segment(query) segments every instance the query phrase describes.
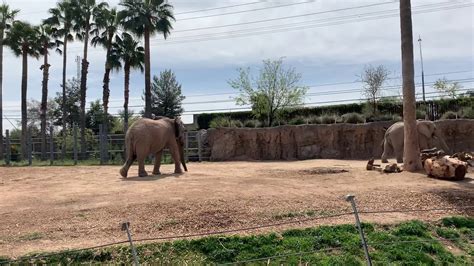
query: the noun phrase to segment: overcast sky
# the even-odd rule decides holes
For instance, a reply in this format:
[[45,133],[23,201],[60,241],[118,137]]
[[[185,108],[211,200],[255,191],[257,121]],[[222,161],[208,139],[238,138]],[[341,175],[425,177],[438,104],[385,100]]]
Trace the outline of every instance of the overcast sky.
[[[259,68],[263,59],[277,59],[283,57],[286,66],[293,67],[303,75],[302,85],[311,86],[306,102],[310,105],[361,99],[361,84],[355,82],[366,64],[384,64],[391,72],[391,78],[387,84],[393,89],[384,91],[384,95],[398,95],[401,69],[400,35],[398,11],[398,2],[389,0],[356,1],[318,0],[311,1],[303,0],[241,0],[177,0],[169,2],[174,6],[177,21],[173,25],[174,29],[167,40],[157,34],[152,39],[152,76],[165,69],[173,70],[182,86],[186,99],[184,121],[192,122],[190,114],[200,110],[220,109],[229,110],[237,107],[230,101],[235,94],[226,81],[237,76],[236,68],[243,67]],[[433,92],[430,82],[443,77],[454,80],[461,80],[464,89],[472,88],[474,75],[474,2],[463,0],[412,0],[416,76],[421,74],[417,38],[421,34],[427,89],[428,94]],[[13,55],[8,47],[4,47],[4,113],[16,126],[20,111],[21,60]],[[105,53],[102,48],[91,48],[89,55],[89,67],[87,102],[101,98]],[[48,15],[47,10],[56,4],[57,0],[6,0],[11,7],[21,10],[17,18],[37,25]],[[42,74],[40,70],[41,61],[29,58],[28,99],[40,100]],[[123,71],[112,73],[111,82],[111,113],[117,113],[123,106]],[[55,96],[60,89],[62,66],[61,56],[52,53],[49,88],[49,96]],[[142,95],[144,78],[140,72],[132,72],[130,106],[137,106],[136,111],[143,109]],[[75,56],[81,56],[82,44],[77,42],[69,47],[68,79],[77,74]],[[328,95],[327,91],[349,90],[350,92]],[[195,104],[214,100],[227,100],[227,102]],[[3,118],[4,128],[11,128],[10,122]],[[112,6],[118,6],[119,0],[107,1]],[[416,81],[421,83],[421,78],[417,77]]]

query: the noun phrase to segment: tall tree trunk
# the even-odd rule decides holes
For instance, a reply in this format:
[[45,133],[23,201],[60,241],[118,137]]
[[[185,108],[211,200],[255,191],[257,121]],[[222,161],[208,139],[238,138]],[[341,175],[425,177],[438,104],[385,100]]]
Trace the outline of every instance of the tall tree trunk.
[[124,82],[124,128],[124,133],[126,133],[128,129],[128,118],[129,114],[128,113],[129,95],[129,91],[130,71],[130,64],[127,62],[125,62],[124,69],[124,75],[125,73]]
[[[66,96],[66,84],[67,62],[67,42],[68,44],[67,33],[64,38],[63,45],[63,63],[62,84],[62,125],[63,127],[62,136],[64,140],[66,139],[67,129],[66,117],[67,117]],[[66,150],[66,141],[63,141],[62,150],[62,156],[63,160],[65,158]]]
[[28,62],[28,55],[26,51],[23,51],[22,56],[22,70],[21,93],[21,129],[22,127],[21,134],[21,145],[22,159],[28,158],[27,157],[27,102],[27,84]]
[[150,34],[149,30],[146,26],[145,29],[144,33],[145,43],[145,95],[145,112],[144,116],[148,118],[151,118],[151,73],[150,52]]
[[0,31],[0,160],[3,160],[4,156],[3,135],[3,44],[4,34],[4,30],[3,27]]
[[85,29],[84,45],[84,49],[82,63],[81,75],[80,94],[80,126],[81,130],[80,135],[82,160],[87,158],[87,148],[85,136],[86,132],[86,123],[85,119],[86,111],[85,113],[86,101],[87,80],[88,68],[89,64],[87,60],[90,25],[87,25]]
[[42,88],[41,114],[40,112],[41,119],[41,160],[46,160],[46,124],[47,103],[48,91],[49,69],[50,66],[48,62],[48,49],[47,44],[44,48],[44,63],[42,66],[43,73]]
[[104,113],[103,124],[105,132],[106,135],[107,133],[109,128],[108,121],[108,105],[109,101],[110,91],[109,87],[110,79],[111,66],[109,60],[111,50],[113,34],[112,37],[109,33],[108,39],[106,57],[105,69],[103,81],[103,105]]
[[400,14],[401,36],[402,69],[403,83],[403,108],[404,130],[404,170],[413,172],[421,169],[421,162],[419,152],[418,134],[416,124],[416,103],[415,92],[414,73],[413,50],[412,20],[411,15],[411,5],[410,0],[400,0]]

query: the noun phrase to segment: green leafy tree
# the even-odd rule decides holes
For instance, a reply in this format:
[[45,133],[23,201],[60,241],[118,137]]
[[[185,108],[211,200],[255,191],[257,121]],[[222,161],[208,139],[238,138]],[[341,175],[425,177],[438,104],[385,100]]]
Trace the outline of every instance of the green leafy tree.
[[[63,125],[63,119],[65,118],[66,123],[66,127],[72,128],[79,120],[80,114],[80,107],[79,103],[80,97],[80,82],[77,78],[73,78],[67,81],[65,89],[66,97],[66,102],[63,101],[63,96],[62,92],[58,92],[54,100],[58,107],[53,110],[52,114],[54,118],[54,126]],[[67,113],[62,113],[65,111]]]
[[31,56],[35,58],[39,58],[39,53],[40,47],[38,43],[38,30],[28,23],[20,21],[15,21],[12,25],[11,29],[7,33],[5,42],[6,42],[16,56],[22,56],[22,68],[21,91],[21,148],[23,158],[27,152],[27,93],[28,83],[27,85],[28,77],[28,57]]
[[140,46],[139,41],[135,40],[130,34],[126,33],[122,33],[121,38],[116,38],[112,51],[110,61],[118,61],[118,65],[123,66],[124,74],[124,111],[123,132],[127,131],[129,123],[129,111],[128,107],[129,101],[129,96],[130,74],[132,69],[137,69],[143,72],[144,70],[144,65],[145,57],[144,48]]
[[[3,126],[2,122],[3,114],[3,92],[2,88],[3,80],[3,53],[4,39],[6,31],[11,27],[11,24],[14,20],[16,15],[18,14],[19,10],[14,9],[10,9],[9,5],[4,3],[0,5],[0,144],[4,143],[3,142]],[[3,160],[4,154],[3,145],[0,145],[0,160]]]
[[447,98],[455,99],[458,97],[459,93],[462,88],[462,85],[457,82],[452,82],[448,81],[444,76],[444,78],[438,79],[433,86],[436,90],[443,94],[444,97],[449,97]]
[[283,110],[303,104],[305,95],[308,88],[299,84],[302,78],[301,74],[297,73],[294,68],[285,68],[283,65],[283,59],[273,61],[269,60],[263,60],[263,67],[259,70],[259,74],[255,79],[251,76],[249,68],[245,69],[238,69],[239,75],[236,79],[229,81],[229,85],[233,88],[239,90],[240,94],[236,99],[237,105],[251,105],[253,113],[259,118],[264,117],[268,126],[271,126],[275,120]]
[[112,116],[105,113],[103,109],[103,106],[101,105],[99,100],[93,102],[91,102],[89,110],[87,111],[86,118],[86,128],[90,129],[96,134],[100,133],[99,132],[99,125],[104,125],[106,120],[109,125],[110,125],[112,129],[115,125],[116,119]]
[[151,117],[152,108],[151,101],[151,73],[150,50],[150,37],[157,33],[162,34],[166,40],[172,29],[172,23],[175,19],[173,15],[173,6],[169,4],[166,0],[122,0],[120,3],[125,9],[119,13],[119,19],[122,23],[125,29],[133,33],[139,37],[144,37],[145,59],[145,117]]
[[154,76],[153,80],[151,101],[152,103],[152,113],[160,116],[164,116],[172,118],[176,117],[181,115],[183,111],[182,102],[186,97],[182,95],[181,86],[176,80],[175,74],[170,70],[166,70],[160,73],[160,77]]

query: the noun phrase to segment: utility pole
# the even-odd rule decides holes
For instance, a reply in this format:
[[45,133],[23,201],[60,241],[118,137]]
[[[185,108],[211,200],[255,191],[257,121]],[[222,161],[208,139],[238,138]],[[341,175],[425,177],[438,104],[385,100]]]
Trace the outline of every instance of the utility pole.
[[422,73],[421,71],[422,81],[422,87],[423,103],[426,103],[425,94],[424,76],[424,70],[423,61],[422,50],[421,41],[422,43],[421,35],[419,35],[419,40],[418,38],[420,54],[421,63],[421,67]]

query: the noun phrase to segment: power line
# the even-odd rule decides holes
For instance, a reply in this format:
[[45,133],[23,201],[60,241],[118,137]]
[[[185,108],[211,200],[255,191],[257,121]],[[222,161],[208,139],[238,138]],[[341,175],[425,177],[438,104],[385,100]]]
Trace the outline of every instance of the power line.
[[189,20],[206,18],[213,17],[229,15],[244,13],[259,11],[277,8],[283,7],[292,6],[310,3],[314,3],[314,0],[308,0],[310,1],[299,2],[295,3],[285,4],[273,6],[258,8],[247,10],[237,11],[224,13],[208,15],[193,17],[181,19],[178,20],[178,22],[181,21]]
[[182,12],[176,13],[174,14],[177,15],[188,14],[193,13],[204,12],[216,10],[231,8],[243,6],[259,4],[264,3],[261,1],[258,1],[254,2],[247,3],[232,5],[219,7],[211,8],[196,10]]
[[[293,24],[285,25],[276,25],[283,27],[277,28],[274,26],[269,26],[257,28],[257,31],[250,29],[232,31],[228,32],[212,33],[204,35],[196,35],[184,36],[169,40],[170,41],[155,41],[150,45],[154,46],[167,44],[166,45],[182,43],[196,42],[216,40],[220,40],[264,34],[279,33],[297,30],[303,30],[311,28],[323,27],[341,25],[349,23],[353,23],[367,21],[397,17],[399,16],[398,11],[394,9],[392,14],[373,16],[374,12],[363,14],[351,15],[343,17],[338,17],[330,19],[315,20],[320,22],[316,24],[309,24],[300,22],[298,23],[292,23],[297,25],[304,24],[301,26],[290,26]],[[473,6],[474,4],[464,4],[462,5],[454,5],[449,7],[425,9],[426,10],[414,10],[411,14],[419,14],[450,10],[455,9],[469,7]],[[219,25],[214,27],[220,27]]]

